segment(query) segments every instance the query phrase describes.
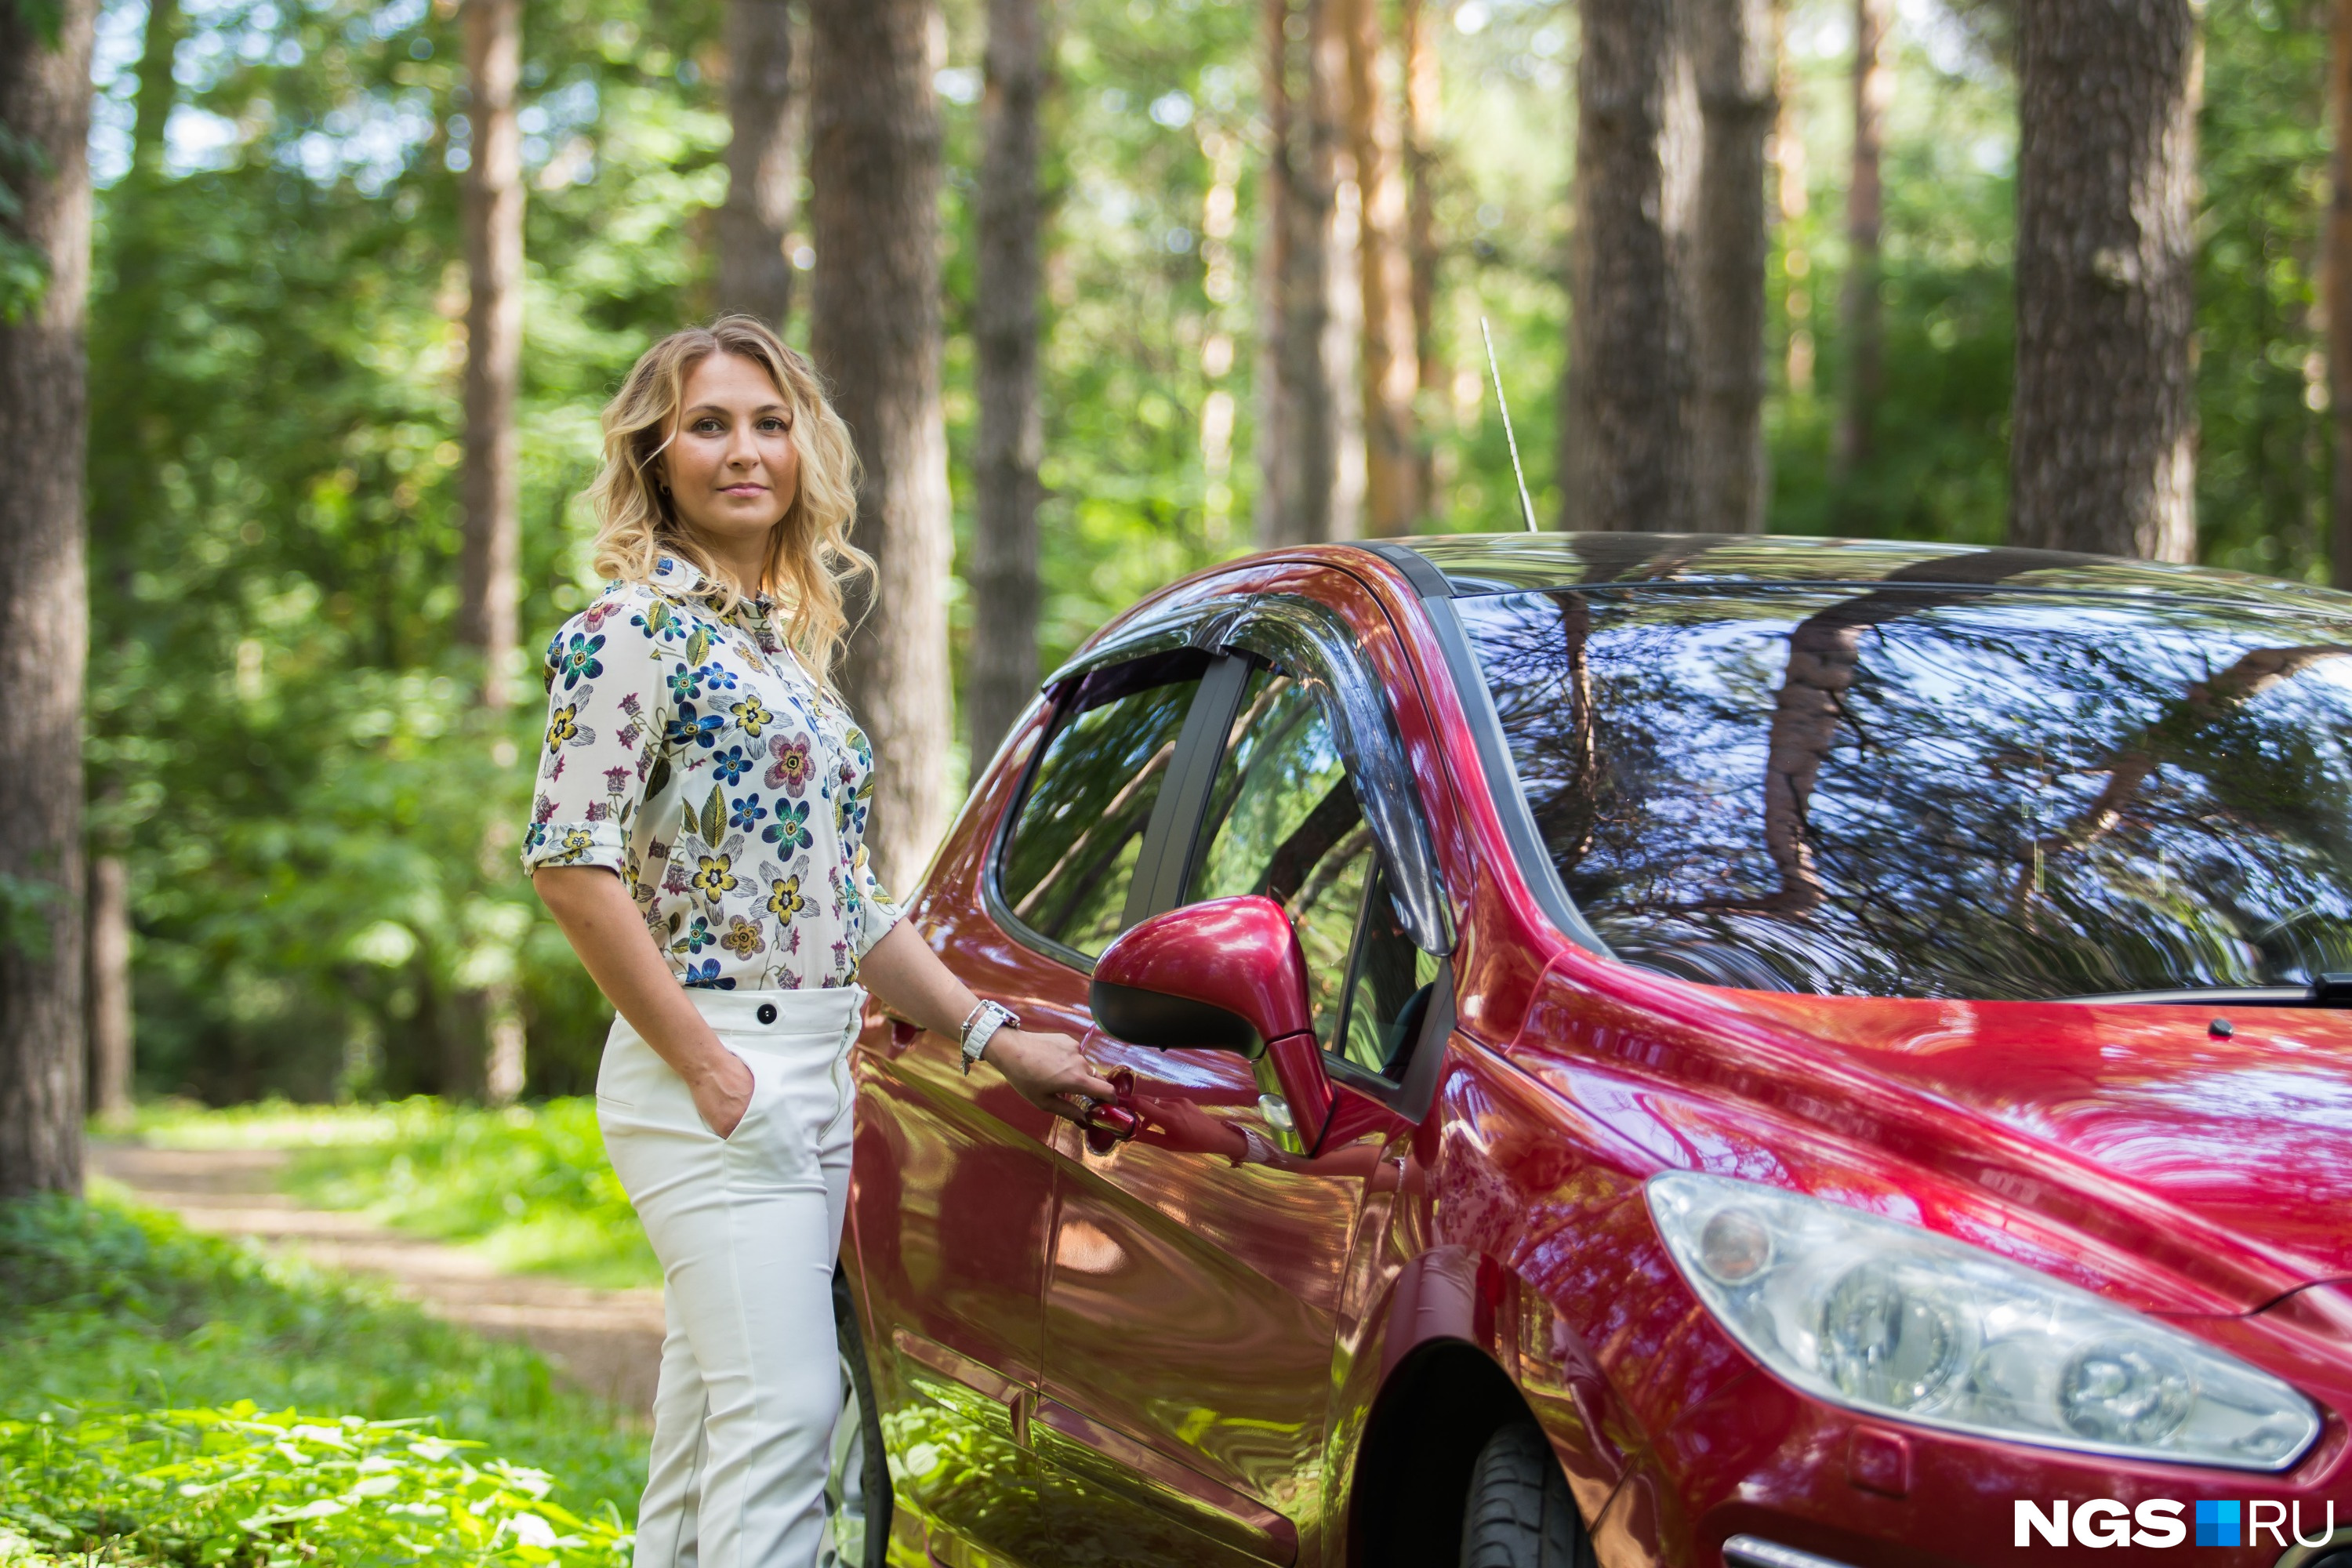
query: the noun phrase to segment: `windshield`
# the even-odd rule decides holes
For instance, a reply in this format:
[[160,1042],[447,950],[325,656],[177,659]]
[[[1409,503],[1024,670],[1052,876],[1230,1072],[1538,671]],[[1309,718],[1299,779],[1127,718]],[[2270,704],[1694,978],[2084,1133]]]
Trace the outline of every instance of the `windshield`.
[[2192,986],[2302,984],[2352,960],[2352,622],[2195,603],[1895,586],[1516,593],[1457,600],[1539,832],[1568,891],[1598,933],[1625,961],[1726,985],[1844,994],[2032,999]]

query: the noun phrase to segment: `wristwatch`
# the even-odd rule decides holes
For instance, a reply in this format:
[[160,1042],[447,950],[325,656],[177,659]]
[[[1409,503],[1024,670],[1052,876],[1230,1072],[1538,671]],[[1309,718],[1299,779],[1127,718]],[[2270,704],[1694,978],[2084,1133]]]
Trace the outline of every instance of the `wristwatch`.
[[995,1002],[982,1000],[964,1021],[960,1035],[962,1070],[967,1076],[996,1033],[1004,1026],[1019,1027],[1019,1021],[1013,1014]]

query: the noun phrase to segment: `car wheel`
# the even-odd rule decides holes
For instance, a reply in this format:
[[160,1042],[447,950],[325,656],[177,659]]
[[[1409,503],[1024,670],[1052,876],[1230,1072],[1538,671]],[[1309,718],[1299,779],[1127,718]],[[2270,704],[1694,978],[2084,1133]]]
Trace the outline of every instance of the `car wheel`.
[[1541,1429],[1530,1422],[1503,1427],[1485,1445],[1474,1469],[1465,1514],[1460,1561],[1462,1568],[1595,1568],[1595,1556],[1561,1470]]
[[869,1366],[845,1275],[835,1274],[834,1302],[843,1404],[830,1444],[826,1488],[827,1522],[818,1558],[819,1568],[886,1568],[893,1498]]

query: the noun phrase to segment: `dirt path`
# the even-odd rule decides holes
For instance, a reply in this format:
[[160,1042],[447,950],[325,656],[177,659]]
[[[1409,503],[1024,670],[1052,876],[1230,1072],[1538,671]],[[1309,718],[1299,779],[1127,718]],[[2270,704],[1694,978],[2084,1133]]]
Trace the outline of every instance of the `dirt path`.
[[94,1171],[129,1188],[142,1203],[177,1212],[194,1229],[255,1239],[271,1249],[295,1249],[315,1264],[387,1280],[396,1293],[442,1319],[486,1333],[526,1341],[575,1384],[644,1420],[652,1400],[664,1326],[658,1289],[604,1290],[503,1272],[473,1253],[391,1232],[356,1214],[304,1208],[276,1188],[289,1156],[282,1151],[160,1149],[119,1142],[93,1142],[89,1152]]

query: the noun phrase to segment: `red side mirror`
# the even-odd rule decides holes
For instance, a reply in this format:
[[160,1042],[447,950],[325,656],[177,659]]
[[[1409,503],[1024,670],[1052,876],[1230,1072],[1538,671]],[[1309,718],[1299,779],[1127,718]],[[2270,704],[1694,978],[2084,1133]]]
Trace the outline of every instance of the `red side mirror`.
[[1312,1031],[1303,954],[1283,909],[1268,898],[1245,895],[1187,906],[1150,918],[1120,935],[1099,957],[1092,978],[1091,1005],[1097,1025],[1118,1039],[1160,1048],[1221,1048],[1255,1058],[1275,1039]]
[[1315,1039],[1304,957],[1284,909],[1269,899],[1251,894],[1191,905],[1151,917],[1120,935],[1099,957],[1091,981],[1091,1006],[1097,1026],[1121,1041],[1160,1048],[1217,1048],[1267,1060],[1289,1106],[1297,1131],[1310,1152],[1330,1110],[1331,1091]]

